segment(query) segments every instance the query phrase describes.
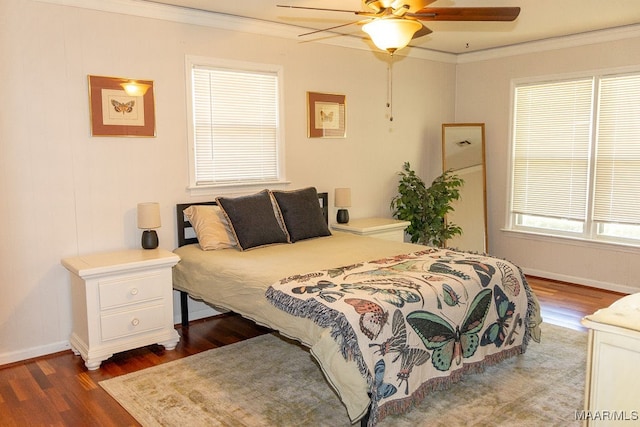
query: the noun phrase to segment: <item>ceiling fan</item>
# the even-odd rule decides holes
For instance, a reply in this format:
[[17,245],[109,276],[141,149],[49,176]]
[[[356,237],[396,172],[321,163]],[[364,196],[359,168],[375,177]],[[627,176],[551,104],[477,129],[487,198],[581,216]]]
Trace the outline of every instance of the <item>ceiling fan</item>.
[[392,55],[398,50],[407,46],[412,39],[430,34],[432,31],[419,21],[514,21],[520,13],[520,7],[426,7],[437,0],[362,0],[363,10],[359,11],[287,5],[277,5],[277,7],[311,10],[352,13],[365,19],[327,28],[313,31],[300,35],[303,36],[339,28],[354,24],[363,25],[363,30],[368,34],[377,47],[388,52]]

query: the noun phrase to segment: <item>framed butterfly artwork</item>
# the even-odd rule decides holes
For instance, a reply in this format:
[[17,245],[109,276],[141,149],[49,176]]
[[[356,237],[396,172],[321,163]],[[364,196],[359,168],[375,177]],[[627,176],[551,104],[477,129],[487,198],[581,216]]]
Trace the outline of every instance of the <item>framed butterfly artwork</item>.
[[147,80],[134,80],[122,78],[88,75],[91,132],[92,136],[150,137],[155,137],[155,106],[153,81]]
[[308,138],[346,138],[346,96],[344,95],[307,92],[308,128]]

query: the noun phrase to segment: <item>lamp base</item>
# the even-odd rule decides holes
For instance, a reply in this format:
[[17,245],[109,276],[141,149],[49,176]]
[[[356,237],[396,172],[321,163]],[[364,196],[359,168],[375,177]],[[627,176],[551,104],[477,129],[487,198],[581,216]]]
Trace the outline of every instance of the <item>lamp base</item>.
[[159,244],[159,240],[157,234],[155,230],[145,230],[142,234],[141,244],[143,249],[153,249],[157,248]]
[[344,224],[349,222],[349,213],[347,209],[339,209],[337,212],[337,222],[341,224]]

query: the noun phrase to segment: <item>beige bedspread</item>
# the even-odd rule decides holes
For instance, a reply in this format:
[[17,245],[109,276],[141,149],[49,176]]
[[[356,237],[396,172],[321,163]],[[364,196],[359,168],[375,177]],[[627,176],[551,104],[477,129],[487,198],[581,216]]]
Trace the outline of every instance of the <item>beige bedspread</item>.
[[184,246],[174,250],[182,259],[173,269],[173,281],[175,289],[188,292],[192,297],[202,300],[214,306],[233,311],[299,341],[308,346],[345,405],[350,419],[355,422],[366,413],[370,402],[366,380],[361,375],[355,362],[347,361],[343,358],[336,342],[330,335],[330,331],[320,327],[310,320],[292,316],[277,308],[266,300],[265,293],[269,286],[280,279],[296,274],[301,274],[421,250],[422,246],[353,235],[334,231],[332,236],[300,241],[293,244],[274,245],[242,252],[232,249],[213,251],[204,251],[196,244]]

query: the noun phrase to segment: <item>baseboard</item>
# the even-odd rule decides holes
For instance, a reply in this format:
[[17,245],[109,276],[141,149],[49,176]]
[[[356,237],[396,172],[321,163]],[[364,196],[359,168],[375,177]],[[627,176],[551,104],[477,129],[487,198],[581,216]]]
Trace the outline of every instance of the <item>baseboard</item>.
[[[189,321],[192,321],[214,316],[222,313],[210,307],[207,307],[202,309],[192,311],[190,308],[189,313]],[[178,325],[181,324],[181,317],[180,313],[176,313],[178,314],[174,314],[174,324]]]
[[45,345],[43,346],[34,347],[13,352],[0,353],[0,367],[7,364],[24,361],[30,359],[39,357],[71,349],[69,341],[63,341]]
[[[222,313],[211,306],[200,300],[195,299],[190,296],[188,298],[188,311],[189,321],[191,321],[214,316]],[[177,325],[181,324],[181,311],[180,292],[175,290],[173,292],[173,314],[174,324]]]
[[615,283],[597,281],[582,277],[578,277],[549,272],[540,270],[522,267],[523,272],[528,275],[554,280],[566,282],[601,289],[628,294],[632,294],[640,292],[640,289]]
[[[4,365],[23,361],[71,349],[69,341],[62,341],[42,346],[34,347],[13,352],[0,353],[0,368]],[[190,321],[214,316],[220,314],[220,312],[202,303],[200,305],[196,304],[196,309],[192,310],[190,306],[189,317]],[[179,310],[174,315],[174,324],[179,325],[181,321]],[[195,301],[189,301],[193,303],[198,303]]]

